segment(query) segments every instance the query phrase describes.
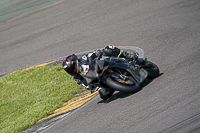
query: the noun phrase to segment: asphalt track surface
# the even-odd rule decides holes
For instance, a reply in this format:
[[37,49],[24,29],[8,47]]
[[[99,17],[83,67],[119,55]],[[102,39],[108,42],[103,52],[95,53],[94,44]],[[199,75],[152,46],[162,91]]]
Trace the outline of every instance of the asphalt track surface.
[[142,90],[134,94],[128,94],[117,92],[107,104],[98,97],[69,116],[64,118],[43,132],[48,133],[59,133],[63,132],[72,133],[92,133],[96,132],[101,133],[109,132],[144,133],[170,133],[174,132],[187,133],[187,132],[194,133],[200,132],[200,67],[200,1],[198,0],[114,0],[84,0],[64,0],[64,1],[20,17],[0,23],[0,73],[2,74],[44,61],[50,60],[70,54],[89,50],[106,46],[104,45],[113,44],[123,46],[136,46],[143,49],[147,58],[159,66],[161,74],[158,78],[150,82],[143,86]]

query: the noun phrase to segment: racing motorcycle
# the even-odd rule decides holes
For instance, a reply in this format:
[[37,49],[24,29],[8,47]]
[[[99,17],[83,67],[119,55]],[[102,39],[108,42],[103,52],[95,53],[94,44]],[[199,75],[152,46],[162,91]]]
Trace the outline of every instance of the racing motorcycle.
[[[129,51],[132,50],[138,53],[139,55],[138,59],[134,61],[130,61],[123,58],[111,57],[103,56],[101,55],[94,59],[88,57],[87,60],[89,66],[86,72],[83,68],[81,72],[80,70],[80,75],[84,78],[86,79],[87,83],[90,87],[91,88],[103,88],[109,90],[114,90],[124,92],[132,92],[130,93],[136,92],[140,89],[140,85],[147,79],[153,79],[159,76],[159,69],[157,65],[148,60],[143,58],[144,54],[143,50],[137,47],[129,46],[120,46],[117,48],[124,49],[128,49]],[[82,67],[83,66],[76,66],[78,67]],[[79,64],[81,63],[76,63]]]

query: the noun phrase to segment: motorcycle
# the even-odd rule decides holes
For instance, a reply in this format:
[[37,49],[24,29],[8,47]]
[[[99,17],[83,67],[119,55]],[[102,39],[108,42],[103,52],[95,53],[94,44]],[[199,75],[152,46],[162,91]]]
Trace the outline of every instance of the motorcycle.
[[[86,79],[87,83],[90,87],[91,88],[103,88],[107,90],[111,90],[132,93],[136,92],[140,90],[140,85],[147,79],[153,79],[159,76],[159,69],[157,65],[148,60],[143,58],[144,54],[143,50],[137,47],[129,46],[118,46],[118,48],[125,50],[131,50],[138,53],[139,55],[138,59],[134,61],[130,61],[123,58],[111,57],[103,56],[101,55],[94,59],[90,57],[87,58],[87,71],[84,71],[84,70],[83,66],[80,66],[80,63],[77,63],[78,67],[83,70],[81,72],[80,70],[80,75],[85,79]],[[79,56],[79,57],[83,58],[83,55]]]

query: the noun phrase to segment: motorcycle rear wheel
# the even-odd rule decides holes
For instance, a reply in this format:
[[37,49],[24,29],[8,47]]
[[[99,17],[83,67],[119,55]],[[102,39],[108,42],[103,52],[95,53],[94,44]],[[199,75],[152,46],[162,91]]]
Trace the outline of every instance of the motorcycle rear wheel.
[[140,90],[140,85],[135,81],[131,80],[132,84],[131,85],[129,84],[124,83],[124,84],[116,80],[111,77],[107,77],[106,80],[106,84],[111,88],[115,90],[123,92],[134,93]]

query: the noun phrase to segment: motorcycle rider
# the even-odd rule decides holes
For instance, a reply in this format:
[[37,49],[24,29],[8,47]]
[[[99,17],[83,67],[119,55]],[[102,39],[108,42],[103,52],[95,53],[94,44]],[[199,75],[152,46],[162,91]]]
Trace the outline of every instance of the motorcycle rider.
[[[138,53],[131,53],[120,49],[113,45],[108,45],[102,50],[97,50],[92,53],[82,56],[80,59],[74,54],[68,56],[63,60],[63,64],[62,64],[65,71],[72,76],[74,76],[74,79],[77,83],[78,84],[83,86],[87,88],[85,89],[92,90],[96,88],[96,87],[88,85],[86,79],[84,79],[80,74],[79,75],[80,71],[84,71],[86,74],[89,69],[89,65],[86,63],[88,62],[87,59],[88,57],[92,59],[99,58],[102,56],[107,56],[111,57],[111,56],[115,57],[124,58],[127,60],[131,61],[139,59],[138,58]],[[100,88],[99,91],[100,96],[103,100],[107,100],[108,99],[113,95],[114,91],[115,90],[109,90],[102,88]],[[82,67],[77,67],[77,64],[82,66]],[[80,68],[84,69],[82,70],[80,70]]]

